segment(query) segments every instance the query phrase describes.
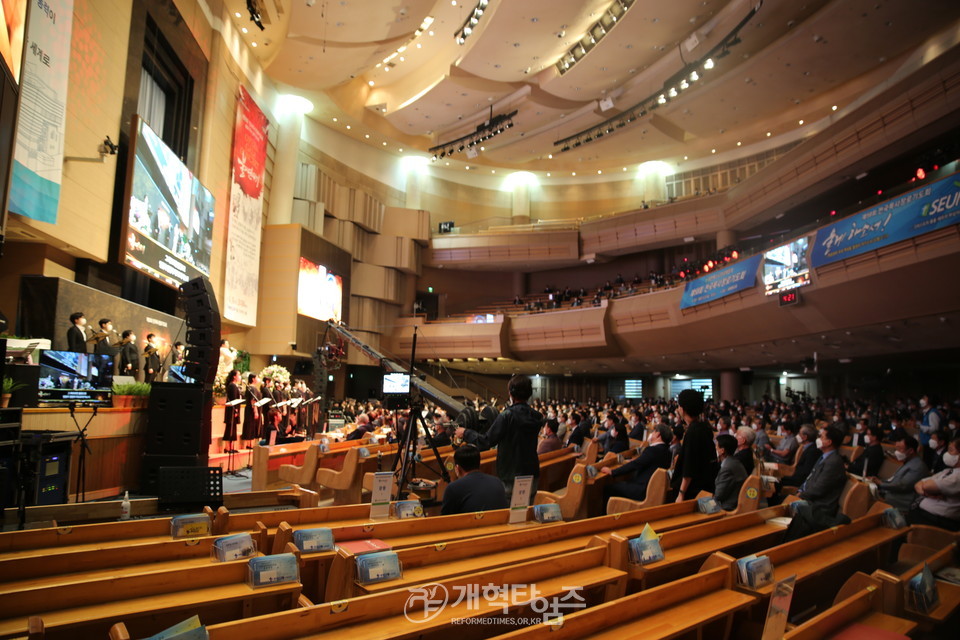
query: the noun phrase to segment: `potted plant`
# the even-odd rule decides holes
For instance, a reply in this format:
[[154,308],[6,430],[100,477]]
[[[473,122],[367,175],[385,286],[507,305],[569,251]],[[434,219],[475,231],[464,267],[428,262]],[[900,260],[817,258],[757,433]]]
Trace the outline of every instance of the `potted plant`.
[[12,393],[26,386],[24,383],[17,382],[9,377],[4,377],[2,381],[2,394],[0,394],[0,408],[8,408]]
[[147,407],[151,390],[151,384],[144,382],[136,382],[131,385],[133,398],[132,408],[137,409],[143,409]]
[[133,395],[131,388],[134,385],[130,383],[124,384],[113,383],[113,408],[128,408],[132,407]]

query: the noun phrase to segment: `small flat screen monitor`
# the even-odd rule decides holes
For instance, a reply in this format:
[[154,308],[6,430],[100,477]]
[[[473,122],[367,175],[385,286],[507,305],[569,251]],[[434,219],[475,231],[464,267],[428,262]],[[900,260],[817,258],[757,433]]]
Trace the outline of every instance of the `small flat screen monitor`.
[[810,284],[810,274],[807,256],[808,244],[808,237],[803,237],[794,241],[765,252],[763,262],[763,279],[766,295],[774,295],[782,291],[804,286]]
[[410,390],[410,378],[409,374],[403,373],[389,373],[383,375],[383,394],[387,395],[408,394]]
[[43,407],[63,407],[72,404],[79,406],[103,406],[108,407],[112,405],[113,367],[113,358],[108,355],[88,354],[66,351],[45,350],[41,352],[39,363],[38,406]]

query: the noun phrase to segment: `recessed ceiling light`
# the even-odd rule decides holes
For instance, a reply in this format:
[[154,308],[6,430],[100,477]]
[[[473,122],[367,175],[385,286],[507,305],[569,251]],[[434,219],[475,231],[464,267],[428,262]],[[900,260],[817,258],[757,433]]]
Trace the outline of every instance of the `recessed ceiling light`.
[[548,154],[548,159],[552,159],[553,158],[552,154]]
[[496,170],[491,170],[491,173],[494,174],[496,173]]
[[401,153],[403,152],[403,148],[399,148],[399,152]]
[[422,44],[421,43],[417,43],[416,46],[418,49],[422,48]]
[[351,129],[351,125],[346,125],[346,129],[350,130]]
[[370,138],[370,135],[369,134],[365,134],[365,138],[368,139]]
[[373,85],[374,87],[375,83],[373,80],[369,80],[368,83],[368,85],[372,87]]
[[245,34],[249,33],[248,32],[248,29],[245,27],[241,27],[241,32]]
[[453,6],[457,6],[457,0],[451,0],[451,5]]
[[332,120],[334,122],[338,122],[338,118],[337,117],[333,117]]
[[548,171],[546,174],[547,177],[550,177],[551,175],[550,171],[549,173]]
[[383,143],[382,141],[382,146],[387,146],[387,142],[385,140]]
[[838,108],[838,106],[837,105],[833,105],[831,108],[832,111],[836,111]]
[[252,41],[251,46],[255,48],[256,47],[258,46],[257,42],[253,42]]
[[711,153],[715,154],[716,153],[716,149],[714,148],[715,149],[711,149]]
[[741,140],[740,142],[739,140],[736,144],[736,146],[740,147],[742,144]]
[[599,175],[602,174],[602,170],[597,170],[597,174]]
[[431,29],[428,33],[429,36],[434,36],[434,31],[432,30]]
[[448,165],[451,163],[447,162],[445,164],[446,166],[450,166]]
[[572,176],[576,176],[576,172],[572,172]]
[[241,13],[239,12],[235,12],[235,17],[237,18],[241,18]]
[[684,160],[688,160],[688,156],[685,155],[683,158]]
[[627,167],[623,167],[622,169],[625,173],[627,171]]
[[804,120],[802,119],[798,121],[799,126],[804,124]]
[[766,137],[770,137],[772,135],[771,132],[767,132],[766,135]]

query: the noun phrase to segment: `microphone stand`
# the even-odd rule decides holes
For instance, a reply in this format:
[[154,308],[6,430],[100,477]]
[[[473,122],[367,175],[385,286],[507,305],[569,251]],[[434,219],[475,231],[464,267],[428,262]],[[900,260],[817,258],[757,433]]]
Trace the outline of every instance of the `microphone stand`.
[[78,466],[77,485],[76,489],[75,502],[85,502],[85,469],[86,457],[88,453],[92,453],[87,441],[87,429],[92,420],[97,416],[98,406],[92,406],[92,413],[85,425],[81,428],[75,414],[76,402],[69,402],[69,413],[77,428],[77,436],[75,442],[80,442],[80,448]]

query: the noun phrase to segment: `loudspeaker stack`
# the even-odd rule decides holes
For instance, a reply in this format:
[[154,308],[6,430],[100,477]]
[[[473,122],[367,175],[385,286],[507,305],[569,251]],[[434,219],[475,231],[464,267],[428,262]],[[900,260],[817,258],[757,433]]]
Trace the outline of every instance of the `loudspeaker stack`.
[[160,467],[207,467],[208,449],[211,441],[212,385],[216,377],[221,330],[219,308],[208,279],[200,277],[181,285],[179,301],[185,310],[187,324],[184,374],[196,381],[192,384],[172,383],[156,383],[152,384],[147,420],[147,432],[142,466],[141,491],[150,494],[159,494],[163,488],[158,485]]

